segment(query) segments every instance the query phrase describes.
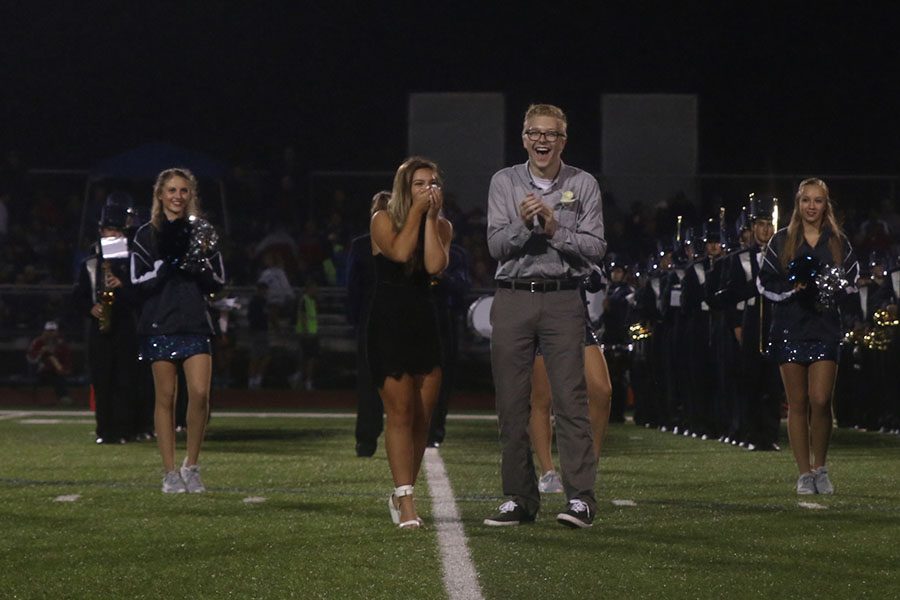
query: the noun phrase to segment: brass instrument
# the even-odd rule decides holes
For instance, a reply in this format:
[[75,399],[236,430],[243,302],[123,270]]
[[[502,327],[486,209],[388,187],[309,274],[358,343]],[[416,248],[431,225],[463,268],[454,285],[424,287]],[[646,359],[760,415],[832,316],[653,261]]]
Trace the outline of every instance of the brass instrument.
[[852,329],[847,331],[846,331],[843,337],[842,343],[852,347],[860,345],[863,336],[863,332],[858,329]]
[[900,326],[900,319],[893,318],[888,310],[882,308],[875,311],[873,318],[874,326],[863,334],[861,342],[866,349],[870,350],[883,352],[888,350],[893,335],[892,328]]
[[629,326],[628,331],[632,340],[638,341],[650,338],[652,335],[652,329],[646,324],[638,322]]
[[115,298],[114,290],[108,288],[106,283],[108,278],[111,277],[111,267],[109,261],[103,260],[101,269],[102,271],[98,278],[97,291],[98,300],[101,306],[101,312],[98,325],[101,333],[108,333],[112,326],[112,317],[113,305]]

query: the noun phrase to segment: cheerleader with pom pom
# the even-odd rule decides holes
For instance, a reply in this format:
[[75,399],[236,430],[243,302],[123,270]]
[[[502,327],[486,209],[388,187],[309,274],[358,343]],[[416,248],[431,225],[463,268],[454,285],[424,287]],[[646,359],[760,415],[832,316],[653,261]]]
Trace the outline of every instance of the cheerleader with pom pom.
[[[224,266],[218,248],[218,237],[213,226],[200,217],[196,178],[188,169],[174,168],[160,173],[154,186],[151,219],[135,233],[131,262],[131,280],[142,291],[143,303],[137,332],[141,337],[140,358],[151,363],[155,389],[154,423],[165,473],[162,488],[163,493],[204,492],[205,488],[200,477],[198,461],[209,412],[209,398],[212,366],[211,343],[214,327],[208,308],[208,298],[224,286]],[[175,463],[175,409],[179,364],[183,369],[187,383],[187,455],[179,469]]]
[[788,403],[788,431],[791,448],[800,473],[797,484],[797,494],[832,494],[834,488],[829,478],[826,459],[833,421],[832,396],[837,370],[838,349],[842,334],[838,305],[839,295],[853,291],[860,268],[846,236],[837,223],[827,185],[821,179],[812,178],[801,181],[796,194],[794,209],[788,226],[776,232],[766,249],[757,282],[761,293],[774,303],[769,348],[779,367]]

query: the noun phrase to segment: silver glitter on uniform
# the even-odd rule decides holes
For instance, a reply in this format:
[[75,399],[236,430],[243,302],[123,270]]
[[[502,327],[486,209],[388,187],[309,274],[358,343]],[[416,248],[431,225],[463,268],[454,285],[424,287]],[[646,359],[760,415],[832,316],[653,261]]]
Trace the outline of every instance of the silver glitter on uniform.
[[773,357],[776,364],[795,363],[807,366],[815,362],[827,360],[837,362],[839,344],[832,342],[813,340],[797,341],[781,340],[768,343],[769,355]]
[[141,339],[141,345],[138,356],[139,360],[152,362],[160,360],[174,361],[185,359],[198,354],[211,354],[211,345],[209,336],[194,334],[173,334],[171,335],[146,336]]

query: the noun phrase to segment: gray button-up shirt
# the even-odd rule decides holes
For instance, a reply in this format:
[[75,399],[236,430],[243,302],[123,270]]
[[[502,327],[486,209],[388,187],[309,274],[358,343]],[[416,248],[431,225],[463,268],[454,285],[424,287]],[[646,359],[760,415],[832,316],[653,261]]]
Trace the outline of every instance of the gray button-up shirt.
[[[546,191],[536,185],[526,163],[506,168],[496,173],[491,180],[488,203],[487,240],[491,256],[499,262],[495,277],[500,280],[521,279],[553,279],[579,277],[589,273],[592,265],[598,263],[604,256],[607,244],[604,238],[601,197],[597,181],[592,175],[580,169],[563,164],[553,185]],[[552,209],[559,226],[553,237],[544,236],[539,223],[529,230],[519,215],[519,206],[529,193],[533,193]]]

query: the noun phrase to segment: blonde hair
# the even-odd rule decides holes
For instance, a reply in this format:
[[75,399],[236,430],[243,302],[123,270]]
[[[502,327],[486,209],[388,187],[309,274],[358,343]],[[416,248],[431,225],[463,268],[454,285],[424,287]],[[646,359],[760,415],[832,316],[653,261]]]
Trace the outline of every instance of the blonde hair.
[[376,193],[372,198],[370,210],[370,216],[381,210],[386,210],[389,201],[391,196],[391,191],[383,190]]
[[441,175],[437,164],[429,159],[417,156],[413,156],[407,159],[398,169],[394,177],[391,195],[387,203],[386,210],[396,231],[402,229],[410,210],[412,203],[412,182],[415,172],[419,169],[428,169],[434,172],[438,184],[442,185]]
[[157,177],[153,189],[153,196],[151,212],[151,222],[156,229],[160,229],[165,215],[161,199],[163,188],[168,180],[177,176],[183,178],[188,182],[191,193],[186,210],[188,216],[200,217],[198,189],[198,183],[197,179],[191,171],[185,168],[178,167],[164,170]]
[[834,265],[840,265],[844,258],[843,253],[846,237],[836,219],[831,198],[827,184],[821,179],[812,177],[801,181],[795,195],[794,207],[788,227],[784,249],[780,258],[781,264],[785,268],[796,256],[803,239],[803,229],[799,202],[805,187],[814,185],[819,187],[825,192],[825,206],[821,223],[820,230],[829,229],[832,234],[828,242],[830,251]]
[[531,104],[526,111],[523,123],[523,135],[529,121],[534,117],[545,116],[557,119],[561,124],[562,133],[566,133],[567,125],[567,119],[565,113],[557,106],[549,104]]

